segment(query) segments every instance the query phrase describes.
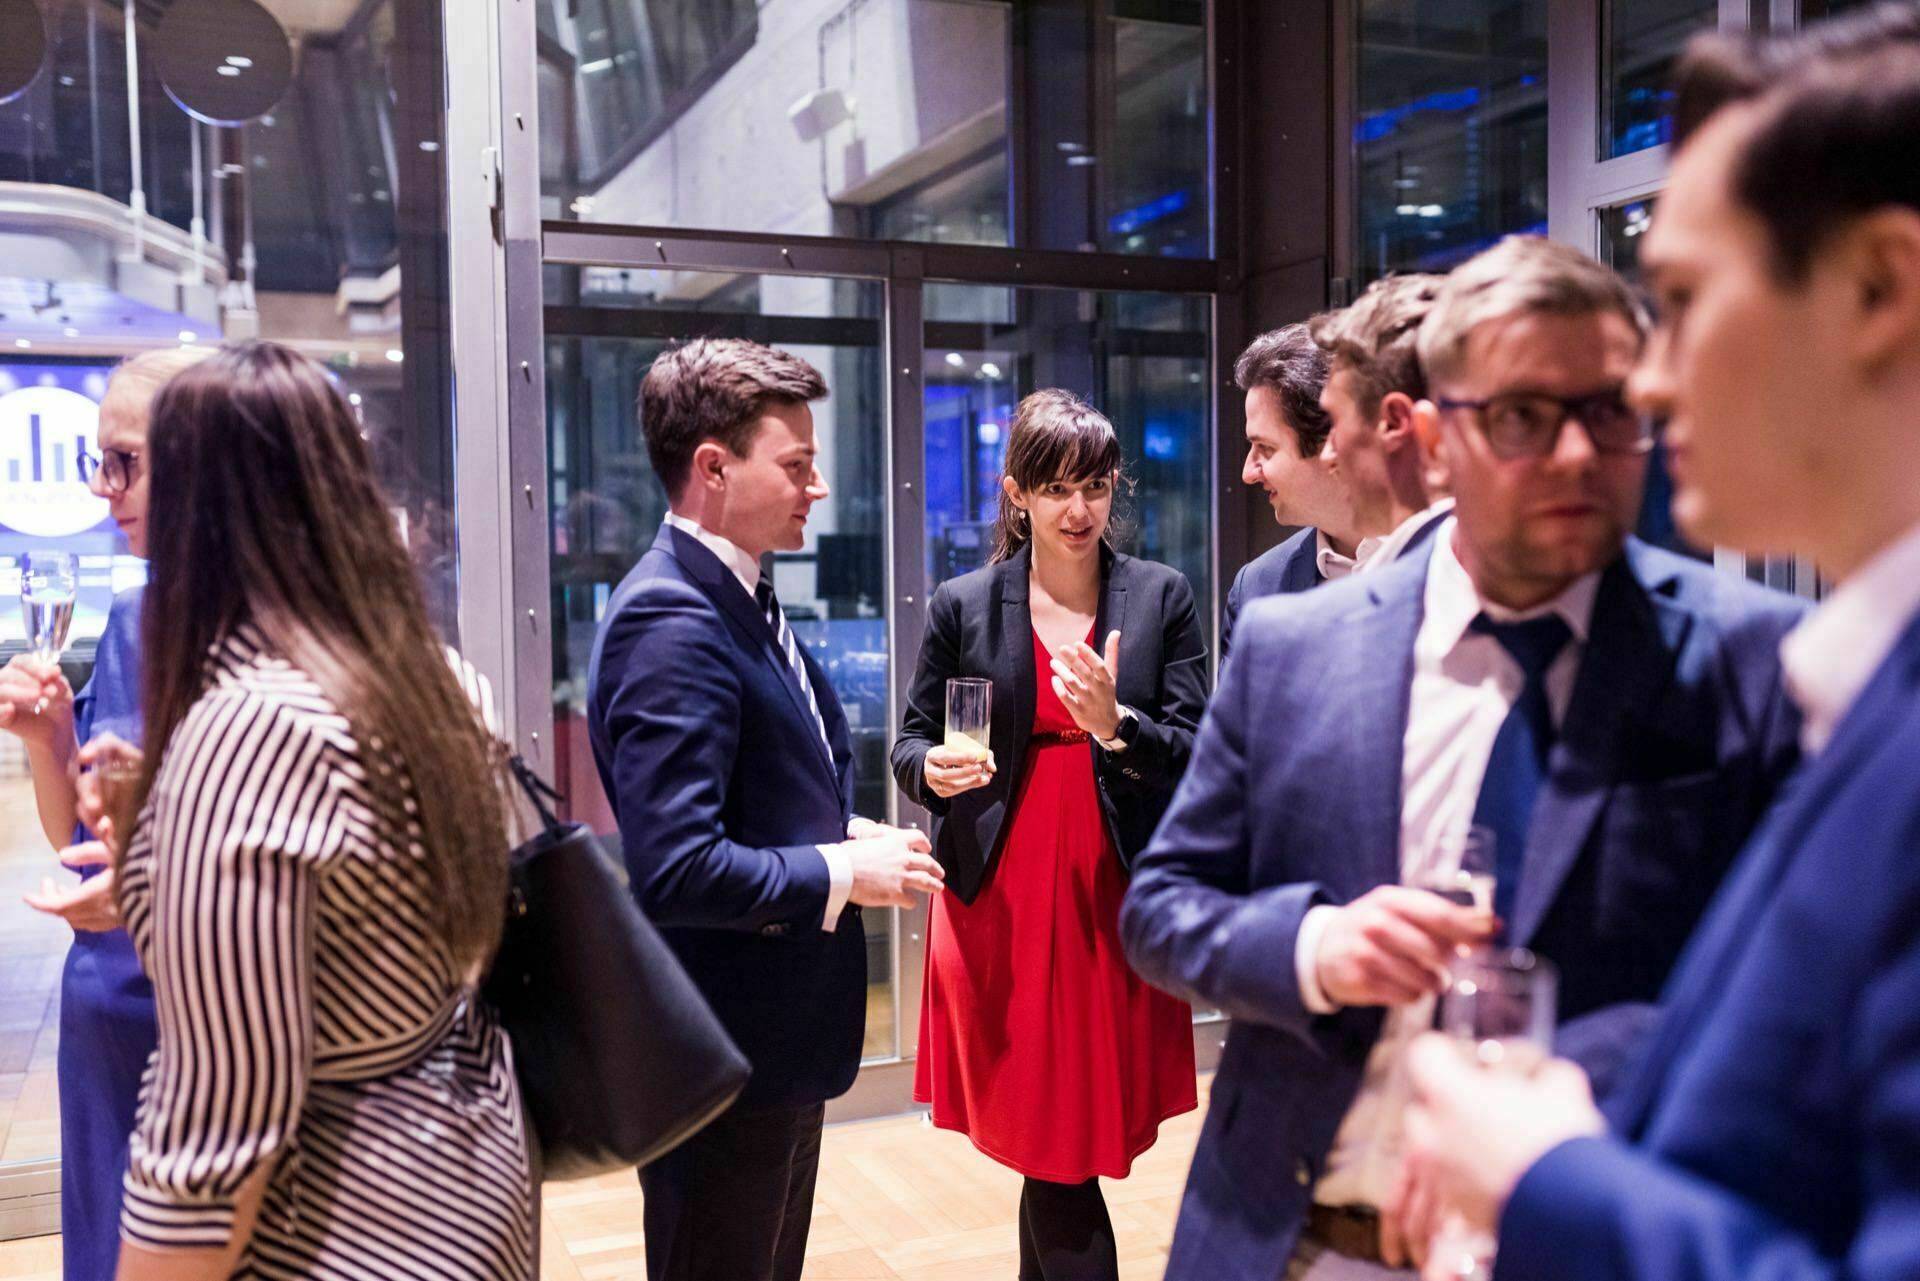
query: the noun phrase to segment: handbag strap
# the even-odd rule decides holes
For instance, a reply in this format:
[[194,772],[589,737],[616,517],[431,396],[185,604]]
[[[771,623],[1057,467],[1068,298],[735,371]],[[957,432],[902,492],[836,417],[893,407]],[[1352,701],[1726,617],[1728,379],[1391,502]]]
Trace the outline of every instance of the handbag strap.
[[512,773],[527,799],[541,819],[546,831],[550,833],[560,830],[563,826],[554,807],[563,801],[562,795],[539,775],[521,755],[512,755],[508,763]]

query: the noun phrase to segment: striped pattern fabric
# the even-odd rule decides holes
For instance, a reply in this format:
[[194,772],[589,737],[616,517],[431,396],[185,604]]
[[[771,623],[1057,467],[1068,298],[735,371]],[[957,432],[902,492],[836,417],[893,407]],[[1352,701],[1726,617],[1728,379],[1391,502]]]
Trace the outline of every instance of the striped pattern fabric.
[[[224,1246],[232,1232],[237,1194],[260,1171],[271,1170],[251,1245],[234,1276],[361,1281],[377,1278],[525,1281],[534,1275],[532,1195],[528,1145],[507,1041],[428,924],[429,889],[413,799],[399,813],[379,811],[367,773],[401,768],[377,739],[362,746],[318,686],[242,628],[214,654],[214,681],[168,742],[148,810],[122,872],[127,926],[156,991],[161,1041],[145,1075],[125,1188],[122,1236],[150,1248]],[[485,696],[479,677],[464,670],[469,692]]]
[[755,593],[755,598],[774,633],[787,662],[797,677],[816,725],[820,740],[830,760],[832,756],[831,744],[809,673],[802,659],[797,640],[793,633],[775,596],[772,581],[762,578]]

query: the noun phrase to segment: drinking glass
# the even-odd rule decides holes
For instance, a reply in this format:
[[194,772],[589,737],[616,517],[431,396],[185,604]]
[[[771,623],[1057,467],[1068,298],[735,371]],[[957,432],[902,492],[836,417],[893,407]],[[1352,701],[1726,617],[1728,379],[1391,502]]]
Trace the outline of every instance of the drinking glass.
[[[34,549],[23,557],[20,597],[29,653],[46,663],[56,662],[66,646],[77,593],[77,562],[73,553]],[[43,698],[35,706],[35,715],[45,709]]]
[[1458,904],[1489,913],[1493,910],[1496,889],[1495,862],[1496,833],[1491,827],[1475,825],[1464,834],[1457,860],[1442,860],[1441,868],[1421,876],[1415,883],[1417,887],[1436,893]]
[[950,678],[946,686],[946,712],[944,744],[948,749],[961,751],[982,762],[988,760],[990,739],[991,681],[981,678]]
[[[1464,1050],[1485,1069],[1533,1074],[1550,1055],[1557,1003],[1557,970],[1550,961],[1520,948],[1491,947],[1476,949],[1455,957],[1450,964],[1449,985],[1441,998],[1439,1023],[1442,1031],[1460,1041]],[[1490,1234],[1459,1230],[1443,1232],[1433,1248],[1456,1260],[1446,1270],[1463,1281],[1486,1281],[1491,1275],[1496,1243]]]
[[118,848],[122,848],[137,818],[134,808],[144,765],[138,758],[127,756],[113,756],[96,763],[90,772],[95,776],[105,816],[112,820],[113,844]]

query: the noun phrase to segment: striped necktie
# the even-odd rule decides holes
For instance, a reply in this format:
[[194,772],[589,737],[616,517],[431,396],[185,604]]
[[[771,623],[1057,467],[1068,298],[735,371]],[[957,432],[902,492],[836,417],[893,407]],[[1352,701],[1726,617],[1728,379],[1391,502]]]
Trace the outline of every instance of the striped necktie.
[[798,643],[776,598],[771,580],[763,577],[755,592],[755,598],[775,635],[778,644],[805,695],[807,704],[812,714],[822,743],[831,759],[832,751],[823,718],[808,671],[802,659]]

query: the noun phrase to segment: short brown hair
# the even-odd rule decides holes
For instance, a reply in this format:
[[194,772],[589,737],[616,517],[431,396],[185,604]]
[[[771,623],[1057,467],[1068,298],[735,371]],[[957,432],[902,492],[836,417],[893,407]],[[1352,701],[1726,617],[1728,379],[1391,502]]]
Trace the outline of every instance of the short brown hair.
[[1692,40],[1676,72],[1676,147],[1682,147],[1720,109],[1743,101],[1755,104],[1757,119],[1732,167],[1731,196],[1761,219],[1772,243],[1775,275],[1789,284],[1803,282],[1813,257],[1833,232],[1860,215],[1889,206],[1920,209],[1920,74],[1920,4],[1886,3],[1849,13],[1789,35],[1716,36]]
[[1627,321],[1639,341],[1648,330],[1648,315],[1636,295],[1617,273],[1574,248],[1539,236],[1509,236],[1456,268],[1446,277],[1418,334],[1418,355],[1429,379],[1450,380],[1461,374],[1470,333],[1483,323],[1522,314],[1577,316],[1613,312]]
[[1363,414],[1375,414],[1385,396],[1398,391],[1418,400],[1426,396],[1426,382],[1416,351],[1417,335],[1444,278],[1433,274],[1392,275],[1376,282],[1349,307],[1316,315],[1308,323],[1313,340],[1329,353],[1335,365],[1352,375],[1357,403]]
[[825,379],[815,367],[795,355],[746,340],[725,338],[699,338],[667,351],[655,360],[641,384],[638,411],[652,466],[670,498],[678,495],[690,476],[694,451],[706,440],[715,440],[739,457],[749,453],[759,420],[769,404],[797,405],[827,396]]
[[1330,420],[1318,400],[1328,377],[1329,355],[1312,338],[1305,323],[1295,323],[1259,335],[1239,357],[1234,368],[1235,384],[1245,392],[1260,386],[1272,391],[1290,428],[1294,431],[1302,459],[1318,455],[1330,430]]

